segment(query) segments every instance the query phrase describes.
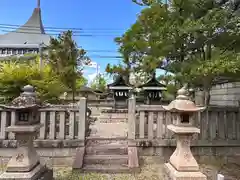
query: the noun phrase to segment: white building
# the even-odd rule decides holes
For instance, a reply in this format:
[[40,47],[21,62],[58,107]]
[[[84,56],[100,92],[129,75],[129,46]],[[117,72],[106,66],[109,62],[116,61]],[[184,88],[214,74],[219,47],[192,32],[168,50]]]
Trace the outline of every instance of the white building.
[[41,15],[40,0],[37,1],[37,6],[34,10],[31,17],[28,20],[25,24],[14,31],[1,35],[0,36],[0,57],[3,57],[15,55],[22,55],[28,53],[38,53],[40,49],[40,47],[44,46],[49,45],[50,40],[50,36],[46,34],[45,33],[44,27],[42,21]]

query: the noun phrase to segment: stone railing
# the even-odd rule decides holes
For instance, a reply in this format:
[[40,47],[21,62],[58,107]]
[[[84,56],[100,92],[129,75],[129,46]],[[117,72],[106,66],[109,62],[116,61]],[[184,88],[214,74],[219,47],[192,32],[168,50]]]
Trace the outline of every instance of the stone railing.
[[[82,98],[79,105],[74,107],[55,107],[53,106],[39,109],[39,116],[41,124],[43,125],[40,130],[38,136],[35,141],[35,147],[78,147],[84,145],[86,130],[87,132],[89,125],[87,120],[86,111],[87,105],[86,98]],[[6,132],[6,127],[10,126],[15,124],[15,120],[16,116],[14,111],[9,111],[5,109],[0,109],[1,119],[0,133],[0,137],[1,147],[16,147],[15,134]]]
[[[172,124],[175,114],[173,113],[167,112],[163,109],[161,105],[140,105],[136,106],[134,97],[129,99],[128,118],[128,128],[129,126],[128,136],[129,140],[134,143],[141,141],[146,141],[151,142],[151,146],[175,146],[175,139],[172,133],[167,129],[167,125]],[[238,108],[211,107],[207,109],[203,112],[199,112],[196,116],[195,125],[200,128],[201,132],[200,135],[195,135],[193,145],[198,146],[236,146],[240,146],[240,112]]]

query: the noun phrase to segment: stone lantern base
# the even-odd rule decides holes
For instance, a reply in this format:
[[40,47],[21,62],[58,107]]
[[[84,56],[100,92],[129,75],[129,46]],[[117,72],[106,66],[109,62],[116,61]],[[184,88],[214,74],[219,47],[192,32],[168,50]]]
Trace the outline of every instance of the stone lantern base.
[[164,167],[165,169],[165,175],[164,180],[207,180],[207,178],[204,174],[199,171],[193,171],[189,172],[185,171],[178,171],[169,163],[165,163]]
[[53,171],[49,169],[45,166],[43,166],[39,164],[35,168],[28,172],[5,172],[0,176],[0,180],[52,180],[53,178]]
[[15,153],[10,160],[7,165],[6,171],[2,174],[0,176],[0,180],[52,180],[53,178],[53,171],[48,169],[46,166],[41,164],[40,161],[39,157],[33,145],[33,141],[34,137],[38,131],[40,129],[41,125],[30,125],[22,126],[14,125],[16,126],[11,126],[7,128],[7,131],[10,132],[16,133],[16,139],[18,143],[18,146],[15,152]]

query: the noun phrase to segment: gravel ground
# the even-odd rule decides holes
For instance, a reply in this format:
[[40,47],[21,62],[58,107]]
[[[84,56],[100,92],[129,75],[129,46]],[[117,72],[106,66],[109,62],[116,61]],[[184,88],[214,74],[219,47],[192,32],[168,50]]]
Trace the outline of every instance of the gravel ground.
[[[141,173],[137,174],[102,174],[94,173],[88,174],[72,173],[71,168],[59,168],[55,167],[54,170],[54,174],[55,180],[163,180],[163,172],[164,174],[162,160],[155,156],[156,157],[145,157],[143,161],[142,161],[144,165],[141,166]],[[208,180],[217,180],[216,178],[218,173],[223,174],[225,178],[224,180],[240,180],[240,166],[235,164],[225,164],[213,162],[215,163],[206,165],[208,164],[201,162],[200,169],[201,167],[201,172],[202,172],[206,175]],[[3,168],[0,168],[0,172],[5,169],[5,167],[1,167]]]
[[[163,163],[159,160],[156,159],[156,157],[148,157],[144,159],[145,162],[141,169],[141,173],[137,174],[99,174],[95,173],[91,174],[85,174],[71,173],[71,169],[63,168],[65,169],[59,168],[55,169],[56,175],[55,173],[56,180],[162,180],[163,178]],[[212,165],[201,164],[200,166],[202,171],[206,176],[207,174],[208,180],[216,180],[216,177],[219,172],[225,176],[225,180],[239,180],[240,178],[240,167],[234,164],[230,164],[226,165],[222,164],[210,164]]]

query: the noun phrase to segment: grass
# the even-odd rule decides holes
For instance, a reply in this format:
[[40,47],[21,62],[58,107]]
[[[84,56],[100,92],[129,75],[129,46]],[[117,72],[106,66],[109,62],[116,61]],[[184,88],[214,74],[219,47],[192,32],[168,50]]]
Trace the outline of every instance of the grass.
[[102,174],[94,173],[88,174],[72,173],[70,167],[69,169],[63,168],[62,169],[60,168],[56,169],[56,175],[55,173],[56,180],[157,180],[162,179],[163,171],[162,173],[163,168],[163,164],[160,164],[155,161],[156,159],[153,160],[153,158],[148,158],[147,161],[148,161],[147,165],[142,166],[141,171],[141,173],[135,174]]
[[[163,161],[159,158],[161,157],[152,156],[154,157],[145,157],[144,160],[141,164],[143,164],[141,168],[141,173],[135,174],[103,174],[93,173],[81,174],[77,172],[72,172],[71,168],[59,168],[55,167],[54,170],[54,174],[55,180],[160,180],[164,179],[163,176],[164,172],[163,171]],[[201,172],[202,172],[206,175],[208,180],[214,180],[216,179],[216,175],[219,173],[223,174],[227,180],[235,180],[240,179],[240,166],[236,164],[232,163],[228,163],[226,164],[221,161],[216,161],[204,159],[205,160],[200,162]],[[0,171],[4,171],[6,167],[2,165]]]
[[[160,180],[164,179],[163,173],[163,162],[159,158],[155,156],[156,157],[150,157],[144,158],[144,164],[141,169],[141,173],[137,174],[97,174],[99,173],[84,174],[76,173],[78,172],[72,173],[72,172],[70,168],[57,168],[55,169],[56,175],[55,173],[56,180]],[[218,173],[220,173],[224,175],[226,179],[231,180],[235,180],[240,179],[240,168],[238,165],[230,163],[225,164],[220,161],[211,161],[207,161],[201,162],[200,168],[202,172],[206,175],[208,180],[215,180]]]

